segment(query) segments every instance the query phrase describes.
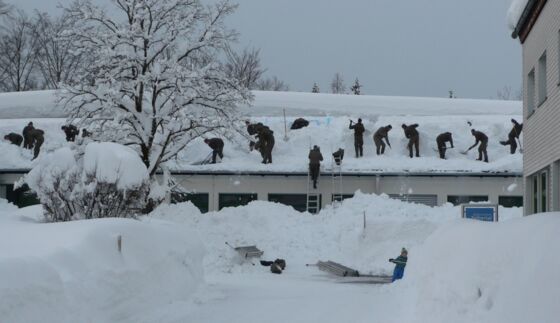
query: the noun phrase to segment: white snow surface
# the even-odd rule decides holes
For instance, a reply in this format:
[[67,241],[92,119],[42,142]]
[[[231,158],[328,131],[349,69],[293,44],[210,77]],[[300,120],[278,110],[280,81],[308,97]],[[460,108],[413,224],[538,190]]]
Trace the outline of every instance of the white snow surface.
[[[390,199],[386,196],[366,195],[358,192],[354,198],[346,200],[339,206],[326,208],[317,215],[297,212],[290,207],[268,202],[256,201],[244,207],[229,208],[203,215],[190,203],[161,207],[139,221],[113,219],[51,224],[37,223],[39,207],[18,209],[0,201],[0,272],[4,279],[0,283],[0,314],[10,322],[63,322],[68,321],[115,322],[263,322],[389,322],[493,322],[557,322],[560,282],[555,272],[560,263],[550,252],[559,242],[560,214],[547,214],[521,218],[521,208],[500,208],[500,223],[486,223],[460,219],[460,208],[449,205],[434,208]],[[396,257],[403,246],[409,250],[409,260],[403,280],[390,285],[350,284],[307,265],[320,260],[336,261],[366,273],[391,274],[393,267],[386,259]],[[253,266],[225,244],[226,240],[234,246],[255,245],[264,251],[263,259],[285,258],[288,268],[280,275],[272,275],[267,267]],[[116,237],[123,234],[123,253],[116,252]],[[201,251],[205,254],[203,263],[196,262]],[[197,241],[196,236],[204,237],[204,248]],[[201,264],[205,279],[198,268]]]
[[512,0],[512,1],[507,13],[507,17],[508,25],[511,30],[514,30],[516,27],[523,12],[529,1],[530,0]]
[[[17,323],[52,322],[157,322],[165,316],[161,313],[178,306],[185,307],[192,303],[191,297],[201,283],[203,274],[202,262],[203,248],[195,233],[184,227],[178,228],[171,223],[154,220],[149,223],[127,219],[104,219],[58,223],[40,223],[41,206],[18,209],[0,199],[0,311],[0,321]],[[117,236],[122,236],[122,253],[117,250]]]
[[147,168],[138,155],[133,149],[116,143],[104,142],[89,142],[85,148],[84,161],[84,172],[96,178],[98,182],[109,183],[116,184],[118,189],[136,188],[149,179]]

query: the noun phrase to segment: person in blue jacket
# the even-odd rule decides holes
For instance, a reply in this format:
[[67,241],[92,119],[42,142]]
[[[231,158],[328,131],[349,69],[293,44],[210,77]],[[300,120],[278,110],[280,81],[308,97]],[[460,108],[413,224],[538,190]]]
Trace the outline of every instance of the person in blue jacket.
[[392,258],[388,260],[396,265],[393,273],[392,282],[396,281],[394,280],[402,279],[407,261],[407,257],[408,251],[404,248],[402,248],[401,253],[401,255],[395,259]]

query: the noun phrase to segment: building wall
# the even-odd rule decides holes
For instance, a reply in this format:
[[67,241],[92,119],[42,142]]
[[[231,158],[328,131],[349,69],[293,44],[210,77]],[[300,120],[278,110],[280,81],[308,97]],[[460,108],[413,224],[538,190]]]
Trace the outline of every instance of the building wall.
[[[343,176],[342,183],[342,190],[336,189],[336,193],[351,194],[360,189],[363,193],[410,194],[432,194],[437,195],[437,206],[446,203],[448,195],[487,195],[491,203],[498,203],[500,196],[523,196],[523,182],[521,177],[496,177],[436,176],[432,177],[426,176]],[[218,210],[219,193],[256,193],[259,200],[268,200],[268,193],[299,194],[307,194],[307,176],[234,175],[180,175],[176,177],[183,187],[198,193],[209,193],[209,210]],[[326,174],[321,176],[318,185],[318,189],[313,191],[322,195],[322,208],[332,203],[333,186],[331,176]]]
[[[531,179],[531,176],[544,169],[548,169],[548,206],[547,211],[558,210],[558,173],[554,163],[560,159],[560,139],[558,135],[560,126],[560,59],[559,55],[560,29],[560,1],[547,1],[545,6],[523,45],[524,121],[523,137],[524,149],[524,172],[526,188],[525,197],[525,214],[533,214]],[[547,59],[547,87],[547,98],[539,107],[538,96],[538,89],[540,85],[538,62],[545,50]],[[534,103],[535,109],[533,113],[529,113],[529,89],[528,75],[534,68],[535,74],[535,99]]]

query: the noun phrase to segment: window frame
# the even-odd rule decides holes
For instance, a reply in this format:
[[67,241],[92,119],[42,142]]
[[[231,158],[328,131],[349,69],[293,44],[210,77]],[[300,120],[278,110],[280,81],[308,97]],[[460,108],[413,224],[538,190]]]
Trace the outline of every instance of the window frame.
[[537,108],[543,105],[546,101],[548,96],[547,87],[547,51],[545,50],[538,60],[538,67],[537,97],[538,101]]
[[533,67],[527,76],[527,99],[526,97],[527,103],[527,118],[528,118],[534,114],[537,108],[535,104],[536,100],[535,95],[536,82],[535,75],[535,68]]

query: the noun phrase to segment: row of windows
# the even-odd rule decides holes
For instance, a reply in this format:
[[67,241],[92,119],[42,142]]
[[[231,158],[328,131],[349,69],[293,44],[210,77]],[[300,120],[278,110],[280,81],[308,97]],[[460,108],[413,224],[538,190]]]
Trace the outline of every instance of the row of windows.
[[[539,59],[537,65],[537,71],[535,76],[535,68],[531,69],[527,77],[527,100],[528,118],[535,111],[535,103],[537,103],[536,107],[539,107],[547,98],[547,53],[546,49]],[[557,61],[558,59],[558,85],[560,85],[560,31],[559,29],[557,42],[558,50]]]
[[[218,199],[219,208],[241,206],[245,205],[252,201],[257,200],[257,194],[253,193],[220,193]],[[307,198],[306,194],[268,194],[268,201],[275,202],[290,206],[299,211],[304,212],[307,206]],[[191,194],[185,194],[182,199],[172,198],[173,203],[190,201],[204,213],[209,211],[209,193],[193,193]],[[390,194],[391,198],[398,199],[402,201],[418,203],[433,206],[437,206],[437,195],[405,194],[406,195],[394,194]],[[472,202],[483,202],[488,201],[488,196],[478,195],[448,195],[446,201],[456,206],[462,204]],[[523,196],[499,196],[499,205],[506,207],[523,207]],[[338,196],[333,194],[330,201],[340,201],[344,199],[353,197],[353,194],[345,194]],[[319,195],[319,205],[323,196]]]
[[[14,190],[12,185],[1,186],[3,195],[8,201],[15,204],[20,207],[23,207],[40,203],[35,195],[26,189]],[[218,204],[219,208],[242,206],[257,199],[257,193],[220,193],[218,199]],[[203,213],[209,212],[209,193],[178,193],[171,196],[171,203],[177,203],[190,201],[194,205]],[[303,212],[307,209],[307,194],[271,194],[268,194],[268,201],[275,202],[291,206],[296,210]],[[390,194],[390,198],[432,206],[437,206],[437,195],[407,194]],[[476,195],[477,196],[454,195],[449,195],[446,200],[454,205],[472,202],[483,202],[488,200],[488,196]],[[505,207],[521,207],[524,199],[520,196],[499,196],[499,204]],[[546,199],[546,184],[546,176],[542,176],[542,178],[538,185],[541,187],[540,196]],[[344,194],[340,195],[334,194],[331,197],[331,201],[341,201],[345,199],[353,197],[353,194]],[[319,205],[321,205],[323,196],[319,195]],[[544,200],[541,205],[546,205],[546,201]]]

